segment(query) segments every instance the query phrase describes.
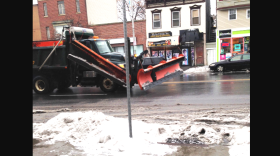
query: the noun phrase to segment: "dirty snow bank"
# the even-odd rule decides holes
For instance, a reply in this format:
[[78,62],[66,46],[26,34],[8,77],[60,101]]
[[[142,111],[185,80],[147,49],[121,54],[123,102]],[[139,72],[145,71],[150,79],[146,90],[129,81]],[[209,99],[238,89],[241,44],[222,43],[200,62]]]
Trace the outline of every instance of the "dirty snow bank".
[[33,134],[33,138],[38,138],[46,141],[47,144],[52,144],[58,141],[66,141],[82,150],[87,154],[102,155],[137,155],[156,155],[160,156],[176,151],[177,147],[160,144],[157,143],[160,142],[184,140],[189,143],[194,142],[202,144],[210,144],[227,145],[231,146],[229,152],[231,156],[236,155],[242,155],[247,156],[249,152],[250,138],[250,127],[244,127],[241,129],[236,129],[224,127],[215,128],[208,124],[201,124],[169,125],[165,125],[146,123],[136,120],[132,120],[132,132],[133,138],[129,138],[128,118],[117,118],[105,115],[100,112],[89,111],[87,112],[83,112],[61,113],[44,124],[33,124],[36,129]]
[[207,66],[204,66],[200,67],[196,67],[190,68],[184,71],[183,73],[198,73],[211,71],[209,70],[211,69]]

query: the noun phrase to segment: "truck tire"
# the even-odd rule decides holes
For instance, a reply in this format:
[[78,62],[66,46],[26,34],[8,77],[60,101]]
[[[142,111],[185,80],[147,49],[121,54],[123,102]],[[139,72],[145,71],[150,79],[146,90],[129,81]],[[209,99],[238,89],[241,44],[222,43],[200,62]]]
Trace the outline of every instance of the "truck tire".
[[101,76],[100,83],[100,87],[102,91],[107,93],[116,91],[116,90],[118,86],[117,84],[108,78],[102,77]]
[[33,90],[38,94],[46,94],[52,92],[50,91],[54,91],[53,90],[48,79],[43,76],[36,76],[33,80]]

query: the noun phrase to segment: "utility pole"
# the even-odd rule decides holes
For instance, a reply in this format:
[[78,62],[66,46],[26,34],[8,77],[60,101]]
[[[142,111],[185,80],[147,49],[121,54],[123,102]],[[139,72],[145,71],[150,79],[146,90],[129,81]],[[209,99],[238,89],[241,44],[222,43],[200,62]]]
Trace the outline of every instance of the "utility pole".
[[128,54],[128,50],[127,37],[127,32],[126,17],[125,0],[123,0],[123,19],[124,35],[124,39],[125,55],[126,71],[126,83],[127,97],[128,111],[129,131],[129,137],[132,138],[132,131],[131,118],[131,114],[130,97],[130,89],[129,72],[129,60],[130,54]]

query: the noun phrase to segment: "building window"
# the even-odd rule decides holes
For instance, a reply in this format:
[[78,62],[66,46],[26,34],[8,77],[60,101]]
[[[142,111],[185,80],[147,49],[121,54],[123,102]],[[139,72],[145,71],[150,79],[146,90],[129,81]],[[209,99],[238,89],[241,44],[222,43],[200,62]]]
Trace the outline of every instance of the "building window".
[[43,3],[44,15],[44,16],[48,16],[47,11],[47,4],[45,3]]
[[228,14],[229,12],[229,20],[233,20],[237,19],[237,9],[229,9]]
[[58,1],[58,5],[59,15],[64,15],[65,13],[64,1]]
[[152,21],[153,26],[151,27],[156,28],[161,28],[161,10],[156,9],[150,12],[152,12],[152,20],[153,22]]
[[201,5],[195,5],[190,7],[191,11],[191,26],[196,26],[201,24],[200,19],[201,21],[200,16],[200,9]]
[[246,12],[246,18],[249,19],[250,19],[250,9],[247,9]]
[[76,3],[77,13],[80,13],[80,9],[79,0],[76,0]]
[[172,27],[179,27],[180,25],[180,12],[178,11],[173,11],[172,14]]
[[46,27],[47,40],[51,39],[50,38],[50,32],[49,27]]
[[160,13],[153,13],[153,28],[160,28],[161,27],[160,24],[160,18],[161,20],[160,15]]
[[180,9],[182,8],[173,7],[175,8],[170,9],[171,11],[171,27],[180,27],[181,22],[180,21]]

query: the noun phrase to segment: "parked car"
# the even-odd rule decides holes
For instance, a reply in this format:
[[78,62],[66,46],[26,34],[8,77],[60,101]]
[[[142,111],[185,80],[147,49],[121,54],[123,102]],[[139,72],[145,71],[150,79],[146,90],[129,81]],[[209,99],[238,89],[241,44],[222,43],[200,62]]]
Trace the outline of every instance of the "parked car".
[[250,53],[246,53],[244,54],[238,54],[231,57],[225,60],[226,61],[215,62],[209,65],[210,70],[218,71],[219,72],[223,72],[227,70],[231,71],[240,70],[249,70],[250,72]]

